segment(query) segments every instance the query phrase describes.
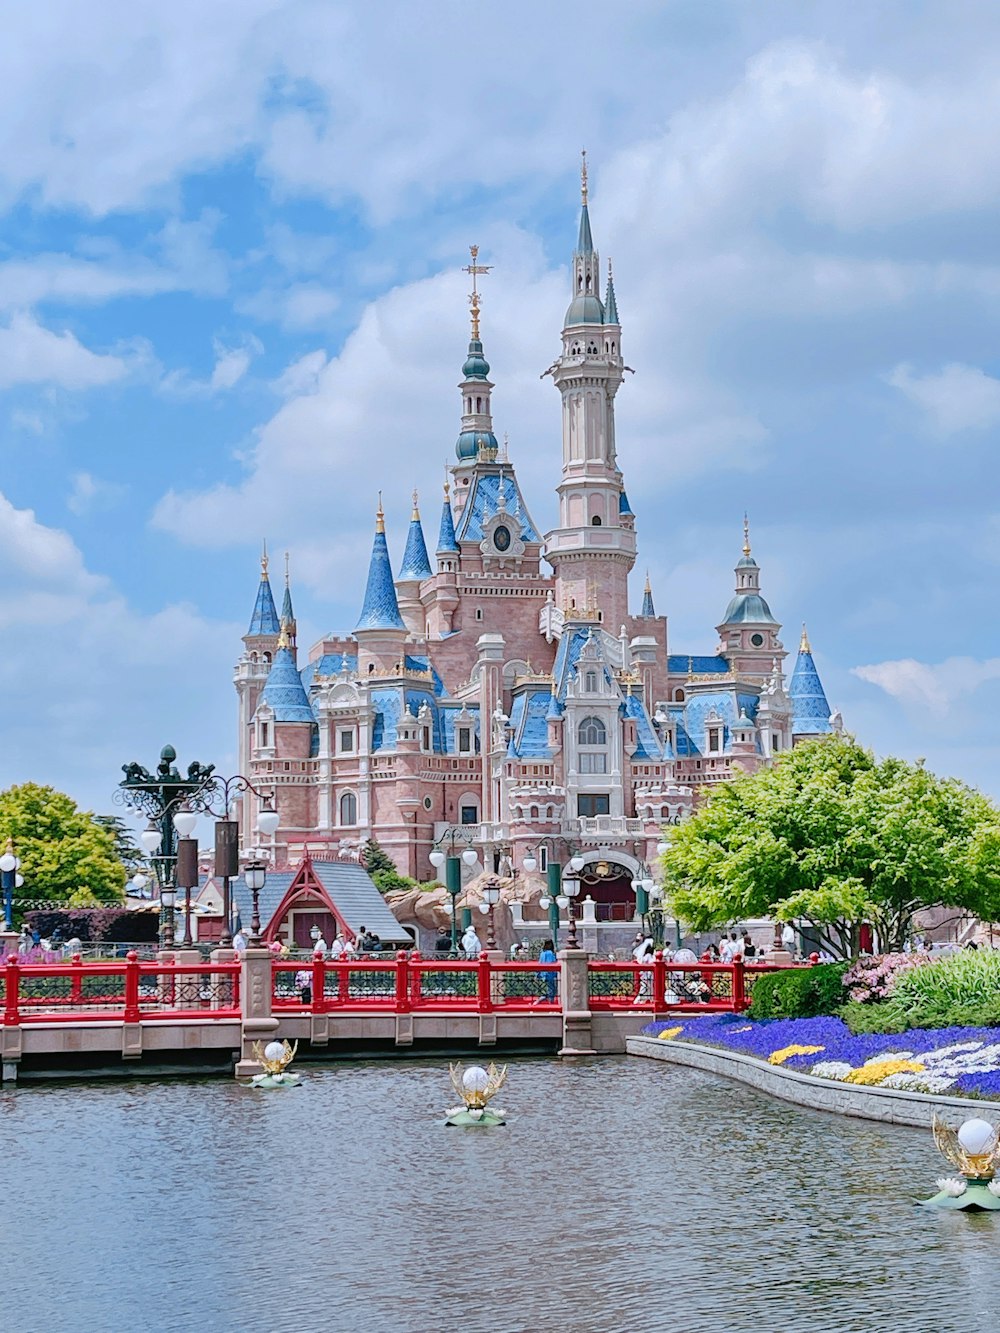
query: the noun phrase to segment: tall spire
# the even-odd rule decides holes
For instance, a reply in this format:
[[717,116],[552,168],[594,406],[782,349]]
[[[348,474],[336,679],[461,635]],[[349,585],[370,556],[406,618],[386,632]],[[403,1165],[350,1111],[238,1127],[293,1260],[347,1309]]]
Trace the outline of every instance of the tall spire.
[[421,523],[418,505],[418,492],[413,490],[413,506],[407,541],[398,577],[401,580],[430,578],[432,573]]
[[581,213],[577,246],[577,253],[583,255],[593,253],[593,243],[590,225],[588,202],[588,173],[586,149],[582,149],[581,154]]
[[608,273],[605,302],[605,323],[609,325],[616,325],[620,324],[613,279],[612,264],[609,257],[608,264]]
[[744,536],[743,553],[744,557],[750,557],[751,553],[751,548],[749,534],[749,523],[748,514],[745,510],[744,516],[743,527]]
[[250,624],[246,637],[268,636],[280,634],[280,623],[273,597],[268,574],[268,555],[265,541],[263,545],[261,560],[261,576]]
[[281,614],[281,622],[289,621],[293,626],[295,619],[292,602],[290,587],[289,553],[285,551],[285,583]]
[[655,618],[655,612],[648,570],[646,576],[641,614],[641,618]]
[[478,264],[479,245],[470,245],[471,262],[462,270],[471,276],[472,288],[469,298],[471,313],[471,333],[466,360],[462,368],[463,377],[459,386],[463,401],[461,431],[456,447],[457,456],[463,461],[477,460],[481,455],[495,459],[498,446],[493,430],[490,395],[493,386],[488,377],[490,368],[484,354],[480,333],[481,305],[476,276],[488,273],[493,266]]
[[815,664],[804,625],[798,653],[788,689],[788,696],[792,705],[792,734],[798,737],[828,735],[833,729],[830,719],[831,710]]
[[450,500],[450,488],[447,479],[444,484],[444,493],[442,513],[437,548],[437,553],[459,552],[459,548],[456,538],[453,515]]
[[370,630],[405,630],[405,625],[400,614],[385,533],[384,515],[380,491],[374,539],[363,605],[355,632]]

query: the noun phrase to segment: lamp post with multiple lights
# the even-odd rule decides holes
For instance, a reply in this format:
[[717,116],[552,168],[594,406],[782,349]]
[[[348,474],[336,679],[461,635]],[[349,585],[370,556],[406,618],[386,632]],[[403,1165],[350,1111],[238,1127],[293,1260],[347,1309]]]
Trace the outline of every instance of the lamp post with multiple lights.
[[[453,827],[441,838],[429,855],[430,862],[436,871],[445,866],[445,885],[451,899],[451,952],[455,954],[458,950],[457,899],[462,890],[462,864],[470,868],[478,863],[478,854],[472,845],[475,836],[471,830],[465,835]],[[456,842],[465,842],[465,849],[458,856],[456,849]],[[449,845],[447,854],[441,849],[445,844]]]

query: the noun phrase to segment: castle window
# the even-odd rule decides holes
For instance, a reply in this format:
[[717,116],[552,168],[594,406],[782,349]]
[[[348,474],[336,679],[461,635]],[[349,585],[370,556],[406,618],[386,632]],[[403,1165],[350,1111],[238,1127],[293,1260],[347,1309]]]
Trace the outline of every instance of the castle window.
[[597,717],[587,717],[582,720],[578,728],[578,742],[582,745],[606,745],[606,729],[602,720]]
[[357,824],[357,798],[353,792],[345,792],[340,799],[340,826],[353,826]]
[[260,725],[260,745],[266,748],[269,743],[269,724],[263,721]]
[[458,749],[459,753],[470,753],[472,749],[471,736],[471,728],[467,727],[460,727],[458,730]]
[[339,733],[339,749],[341,753],[350,753],[354,751],[354,735],[353,730],[347,729],[342,729]]
[[589,818],[610,814],[610,796],[606,793],[582,793],[577,796],[578,817]]
[[779,733],[772,733],[772,752],[777,753],[781,747],[781,738]]
[[721,730],[717,727],[712,727],[708,729],[708,748],[709,752],[719,752],[721,749]]
[[541,872],[546,872],[548,868],[548,848],[543,846],[538,849],[538,867]]
[[603,752],[596,752],[584,751],[579,754],[579,773],[584,774],[605,774],[607,770],[607,755]]
[[478,807],[474,805],[462,805],[460,808],[460,823],[465,826],[478,824]]
[[270,665],[272,660],[271,652],[264,651],[262,655],[262,659],[265,665]]
[[674,692],[674,702],[683,702],[685,698],[685,691],[681,688],[676,688]]
[[598,526],[602,525],[602,520],[600,516],[595,514],[592,518],[591,521],[592,526]]
[[476,397],[476,410],[477,414],[481,414],[482,410],[482,401],[481,397]]
[[597,688],[597,675],[595,671],[590,670],[585,673],[585,690],[588,692],[596,692]]
[[483,613],[482,608],[476,608],[475,615],[475,619],[478,621],[482,621],[483,617]]
[[429,727],[423,727],[421,734],[421,746],[424,751],[430,751],[431,747],[431,733]]

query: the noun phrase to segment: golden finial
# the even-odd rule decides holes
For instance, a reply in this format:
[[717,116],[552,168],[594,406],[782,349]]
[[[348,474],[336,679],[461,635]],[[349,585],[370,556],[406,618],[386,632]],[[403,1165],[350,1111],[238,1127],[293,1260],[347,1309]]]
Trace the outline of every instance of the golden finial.
[[480,329],[479,325],[480,313],[480,301],[476,281],[477,275],[488,273],[494,267],[477,264],[479,249],[478,245],[470,245],[471,265],[465,266],[463,270],[471,275],[472,281],[472,291],[469,297],[471,312],[471,336],[474,341],[480,341]]
[[749,557],[751,553],[751,549],[749,535],[749,524],[748,515],[745,511],[743,524],[744,534],[743,554]]
[[581,149],[581,198],[582,206],[586,207],[588,203],[588,179],[587,156],[586,149]]
[[277,646],[278,650],[289,648],[290,644],[288,629],[288,621],[283,619],[281,623],[279,636]]
[[290,555],[288,551],[284,552],[285,568],[285,581],[286,587],[290,584]]
[[420,517],[418,505],[418,492],[416,488],[414,488],[412,494],[412,506],[411,521],[419,521]]
[[647,593],[651,593],[652,589],[651,590],[650,576],[647,568],[645,579],[644,592]]
[[269,560],[266,543],[266,539],[264,539],[262,545],[261,570],[262,578],[267,579],[268,577],[268,570]]
[[799,652],[811,653],[811,648],[807,633],[805,622],[803,622],[799,648]]
[[382,500],[382,493],[380,489],[378,493],[378,506],[376,514],[376,534],[385,532],[384,514]]

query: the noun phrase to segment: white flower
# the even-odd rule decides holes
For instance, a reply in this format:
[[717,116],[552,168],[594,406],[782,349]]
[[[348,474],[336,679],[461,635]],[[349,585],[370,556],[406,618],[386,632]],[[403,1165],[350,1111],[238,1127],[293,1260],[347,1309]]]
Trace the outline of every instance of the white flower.
[[938,1074],[906,1072],[900,1072],[890,1076],[882,1082],[880,1086],[898,1090],[933,1093],[944,1092],[952,1086],[953,1080]]
[[818,1062],[811,1066],[808,1072],[813,1075],[818,1077],[837,1080],[842,1080],[851,1072],[853,1067],[849,1062],[832,1060]]
[[964,1194],[967,1188],[967,1183],[963,1180],[956,1178],[939,1178],[937,1181],[939,1191],[950,1197],[957,1198]]
[[941,1047],[924,1055],[924,1060],[931,1060],[972,1051],[978,1051],[983,1045],[982,1041],[970,1041],[966,1042],[953,1043],[947,1046]]
[[987,1187],[990,1193],[996,1197],[1000,1197],[1000,1181],[994,1180],[990,1180]]
[[888,1060],[911,1060],[916,1058],[913,1053],[908,1051],[892,1052],[887,1051],[872,1057],[863,1063],[865,1067],[884,1062]]

